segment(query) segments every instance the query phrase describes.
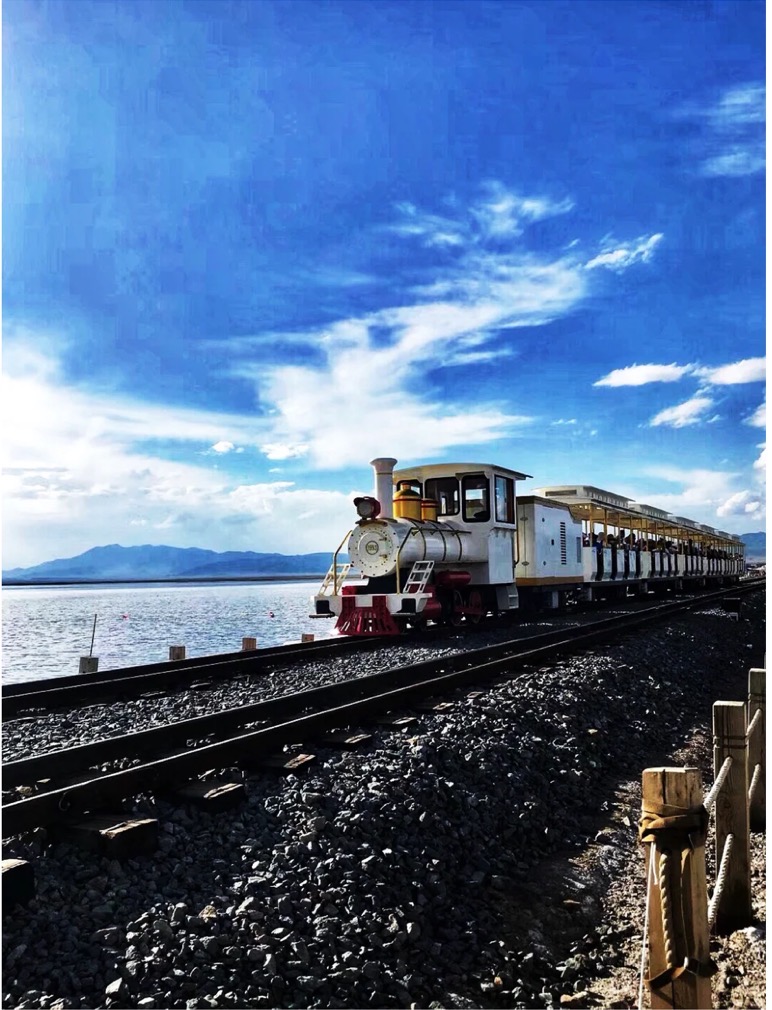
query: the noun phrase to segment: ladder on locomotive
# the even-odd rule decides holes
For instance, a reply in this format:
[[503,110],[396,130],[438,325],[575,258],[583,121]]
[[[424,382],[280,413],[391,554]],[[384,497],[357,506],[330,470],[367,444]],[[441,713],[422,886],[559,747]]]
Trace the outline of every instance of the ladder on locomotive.
[[415,594],[423,593],[433,570],[435,561],[416,561],[413,565],[404,587],[404,592]]
[[352,567],[352,562],[347,562],[343,563],[339,562],[332,565],[326,575],[319,589],[318,595],[333,595],[335,585],[339,587],[344,583]]

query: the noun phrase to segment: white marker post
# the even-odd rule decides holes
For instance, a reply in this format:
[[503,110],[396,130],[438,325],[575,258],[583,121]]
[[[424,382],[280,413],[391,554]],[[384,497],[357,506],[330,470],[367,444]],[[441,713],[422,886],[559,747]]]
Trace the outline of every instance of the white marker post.
[[98,657],[92,657],[95,637],[95,632],[97,620],[97,614],[95,614],[93,623],[91,644],[88,656],[80,657],[79,664],[79,673],[82,674],[94,673],[98,671]]

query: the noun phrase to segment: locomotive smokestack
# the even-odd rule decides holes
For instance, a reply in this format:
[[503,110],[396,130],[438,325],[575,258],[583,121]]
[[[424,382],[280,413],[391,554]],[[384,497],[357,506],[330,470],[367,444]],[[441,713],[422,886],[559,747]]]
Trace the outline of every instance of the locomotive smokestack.
[[370,465],[374,468],[375,476],[374,496],[381,505],[380,518],[393,518],[393,470],[397,462],[395,458],[376,458],[371,461]]

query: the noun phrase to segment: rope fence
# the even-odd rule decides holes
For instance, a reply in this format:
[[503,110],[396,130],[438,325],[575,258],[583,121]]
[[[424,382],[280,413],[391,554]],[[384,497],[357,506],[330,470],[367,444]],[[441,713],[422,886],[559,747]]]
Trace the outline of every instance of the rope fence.
[[[700,771],[695,768],[649,768],[643,772],[642,809],[638,835],[646,848],[647,892],[639,1006],[643,1006],[643,982],[649,986],[651,1008],[692,1008],[698,1010],[712,1007],[710,978],[716,969],[709,956],[710,933],[727,933],[752,923],[750,831],[765,828],[765,669],[751,669],[749,675],[748,702],[716,702],[713,707],[713,754],[714,784],[704,797]],[[709,901],[706,871],[705,844],[711,819],[714,825],[717,878]],[[648,956],[648,978],[644,973]]]

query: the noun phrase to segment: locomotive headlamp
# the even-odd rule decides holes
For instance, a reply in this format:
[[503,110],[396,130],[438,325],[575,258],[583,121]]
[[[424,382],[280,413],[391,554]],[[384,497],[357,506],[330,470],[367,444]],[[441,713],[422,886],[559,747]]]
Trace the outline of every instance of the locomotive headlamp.
[[358,513],[361,518],[367,520],[376,518],[381,511],[381,507],[379,501],[373,497],[368,496],[354,498],[354,504]]

